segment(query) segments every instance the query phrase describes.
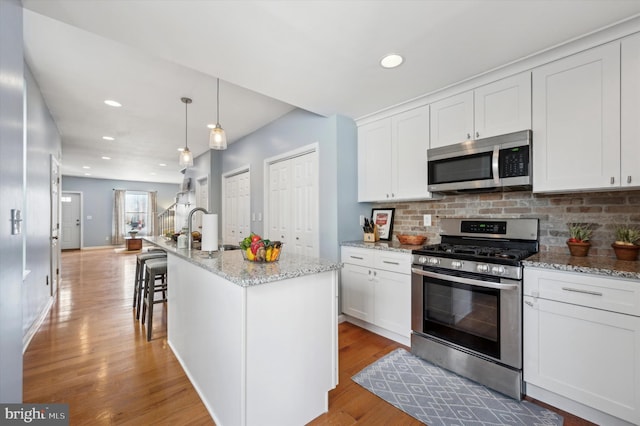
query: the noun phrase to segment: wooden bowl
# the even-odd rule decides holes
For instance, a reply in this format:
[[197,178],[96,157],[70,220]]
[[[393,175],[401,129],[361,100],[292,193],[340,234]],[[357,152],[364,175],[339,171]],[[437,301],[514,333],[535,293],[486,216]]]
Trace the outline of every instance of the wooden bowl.
[[427,236],[415,235],[408,235],[396,234],[396,236],[399,242],[404,245],[422,245],[427,240]]

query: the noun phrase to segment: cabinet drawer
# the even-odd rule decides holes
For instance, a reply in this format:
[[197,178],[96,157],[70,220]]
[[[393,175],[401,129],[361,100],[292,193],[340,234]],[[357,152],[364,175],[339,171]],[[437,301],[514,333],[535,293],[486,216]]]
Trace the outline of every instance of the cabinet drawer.
[[344,263],[364,266],[368,267],[372,267],[374,260],[374,250],[352,247],[347,247],[343,246],[341,249],[341,261]]
[[525,268],[524,281],[524,291],[525,295],[599,309],[631,315],[640,316],[640,281],[626,280],[579,273],[553,271],[533,268]]
[[411,255],[407,253],[403,253],[383,251],[376,251],[374,267],[378,269],[404,274],[410,275],[411,271]]

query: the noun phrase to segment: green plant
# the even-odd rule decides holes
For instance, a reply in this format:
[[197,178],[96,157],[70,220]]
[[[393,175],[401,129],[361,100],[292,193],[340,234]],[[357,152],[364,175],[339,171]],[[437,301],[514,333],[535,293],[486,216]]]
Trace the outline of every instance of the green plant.
[[570,235],[569,242],[586,242],[590,240],[593,231],[592,228],[592,224],[586,223],[567,223]]
[[616,228],[616,239],[615,244],[622,245],[634,245],[636,241],[640,240],[640,229],[634,226],[626,225],[621,225]]

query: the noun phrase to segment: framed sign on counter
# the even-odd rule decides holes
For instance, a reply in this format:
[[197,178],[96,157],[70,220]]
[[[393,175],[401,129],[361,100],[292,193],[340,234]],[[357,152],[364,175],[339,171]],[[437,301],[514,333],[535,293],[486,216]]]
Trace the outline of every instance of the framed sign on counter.
[[372,209],[372,221],[378,228],[379,236],[380,240],[385,240],[390,241],[392,238],[394,208],[388,208],[384,209]]

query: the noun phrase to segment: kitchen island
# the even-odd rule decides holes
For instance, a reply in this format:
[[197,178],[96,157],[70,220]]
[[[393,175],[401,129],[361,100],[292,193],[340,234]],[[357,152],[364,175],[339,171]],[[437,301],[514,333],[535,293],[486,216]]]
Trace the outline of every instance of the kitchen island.
[[174,243],[161,237],[154,238],[146,237],[146,241],[166,250],[168,254],[168,342],[217,425],[299,425],[307,423],[328,410],[328,392],[337,385],[337,288],[339,263],[316,259],[283,252],[278,262],[264,264],[244,261],[240,250],[216,252],[211,256],[199,250],[177,249]]

